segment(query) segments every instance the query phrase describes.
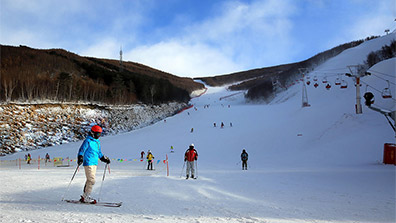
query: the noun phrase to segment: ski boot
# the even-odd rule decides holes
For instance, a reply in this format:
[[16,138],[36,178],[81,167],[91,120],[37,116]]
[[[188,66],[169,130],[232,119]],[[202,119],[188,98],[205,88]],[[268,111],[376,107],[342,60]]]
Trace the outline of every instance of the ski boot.
[[86,203],[95,204],[98,202],[96,200],[88,196],[86,196],[82,195],[80,199],[81,204],[82,203]]

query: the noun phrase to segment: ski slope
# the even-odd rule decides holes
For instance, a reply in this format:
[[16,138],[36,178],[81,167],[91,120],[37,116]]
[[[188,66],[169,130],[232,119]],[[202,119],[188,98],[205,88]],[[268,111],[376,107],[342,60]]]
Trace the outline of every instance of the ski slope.
[[[121,208],[111,208],[65,203],[60,200],[64,196],[69,199],[78,199],[86,179],[82,170],[78,172],[68,191],[66,190],[76,166],[73,161],[70,167],[54,167],[50,164],[38,166],[35,162],[29,166],[23,163],[20,170],[16,159],[24,157],[25,153],[19,153],[1,158],[0,222],[203,222],[395,222],[395,165],[382,165],[383,143],[395,143],[395,135],[384,116],[363,106],[363,114],[355,115],[355,87],[352,79],[343,77],[349,86],[346,90],[333,86],[331,90],[326,90],[321,82],[318,88],[307,86],[310,107],[301,108],[301,83],[281,93],[269,105],[245,104],[242,93],[222,100],[218,100],[235,92],[227,92],[224,87],[208,88],[207,92],[200,97],[192,99],[193,108],[150,126],[132,132],[101,138],[103,153],[113,159],[103,182],[104,164],[99,164],[93,196],[97,198],[102,184],[101,201],[123,201]],[[394,33],[365,43],[344,52],[321,65],[312,73],[321,80],[325,75],[332,84],[337,76],[332,76],[331,71],[348,72],[347,66],[362,63],[368,53],[390,43],[395,37]],[[184,152],[192,142],[199,153],[198,164],[198,180],[184,179],[183,160]],[[34,157],[43,157],[47,152],[53,157],[75,157],[81,141],[29,152]],[[139,161],[141,151],[150,149],[159,163],[155,163],[155,171],[145,171],[145,162]],[[396,58],[376,64],[371,70],[395,76]],[[395,99],[383,99],[374,91],[376,98],[376,103],[384,108],[395,110]],[[374,76],[363,77],[365,82],[379,89],[384,88],[386,82]],[[243,147],[249,152],[248,171],[241,171],[240,156]],[[167,154],[169,158],[170,176],[166,176],[166,167],[162,161]],[[175,152],[169,153],[172,145]],[[221,121],[226,125],[220,129]],[[394,94],[395,85],[391,85]]]

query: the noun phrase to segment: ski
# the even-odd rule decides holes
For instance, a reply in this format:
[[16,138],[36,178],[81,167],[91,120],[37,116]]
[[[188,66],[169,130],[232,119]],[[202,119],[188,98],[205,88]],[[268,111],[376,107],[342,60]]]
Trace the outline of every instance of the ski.
[[109,207],[120,207],[122,204],[122,202],[104,202],[88,203],[84,203],[78,200],[63,200],[69,203],[81,204],[90,205],[102,206]]

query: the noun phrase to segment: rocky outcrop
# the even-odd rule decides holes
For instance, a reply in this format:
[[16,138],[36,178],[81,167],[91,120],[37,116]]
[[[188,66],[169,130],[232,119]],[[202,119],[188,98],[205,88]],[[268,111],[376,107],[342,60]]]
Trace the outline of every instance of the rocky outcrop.
[[10,154],[19,151],[24,151],[76,141],[85,138],[92,125],[97,124],[101,125],[104,130],[104,135],[113,134],[129,131],[149,125],[174,114],[186,106],[186,103],[170,103],[159,105],[148,105],[140,104],[128,106],[109,106],[87,105],[55,104],[30,104],[26,105],[18,104],[9,104],[0,106],[0,155]]

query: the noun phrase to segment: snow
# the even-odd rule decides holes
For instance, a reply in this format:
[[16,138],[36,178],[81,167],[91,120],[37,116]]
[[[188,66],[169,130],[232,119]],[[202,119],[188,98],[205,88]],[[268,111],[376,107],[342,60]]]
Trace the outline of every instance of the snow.
[[[62,196],[76,200],[81,193],[85,180],[83,171],[78,172],[67,193],[67,187],[76,167],[74,160],[69,167],[53,167],[52,163],[45,166],[42,160],[39,170],[37,161],[28,166],[22,162],[20,170],[18,160],[26,153],[18,153],[1,158],[0,222],[209,222],[395,222],[395,165],[382,165],[383,143],[395,143],[395,135],[387,121],[382,115],[363,106],[363,114],[355,114],[355,88],[352,78],[342,77],[348,84],[348,89],[340,89],[334,85],[331,90],[326,90],[321,82],[319,87],[307,86],[310,107],[301,108],[301,84],[293,86],[286,91],[278,94],[270,105],[245,104],[242,93],[218,100],[234,93],[227,91],[225,87],[209,87],[205,94],[192,100],[195,107],[147,127],[130,132],[101,138],[103,153],[112,158],[110,174],[102,181],[104,163],[99,164],[93,196],[98,196],[102,184],[101,201],[123,201],[121,208],[110,208],[66,203],[61,201]],[[368,41],[355,48],[346,51],[317,68],[315,75],[325,75],[323,71],[346,66],[363,62],[365,57],[358,55],[380,49],[382,45],[389,43],[391,35]],[[182,171],[184,150],[193,142],[199,154],[197,180],[186,180]],[[53,157],[74,158],[82,141],[31,151],[32,157],[43,157],[47,152]],[[145,162],[140,162],[140,151],[152,151],[158,163],[155,171],[145,171]],[[395,58],[377,64],[370,69],[395,77]],[[244,147],[249,154],[248,171],[241,171],[240,154]],[[374,76],[363,77],[365,82],[382,89],[386,82]],[[395,108],[395,100],[383,99],[376,94],[376,103],[389,109]],[[169,158],[170,176],[166,176],[166,167],[163,161],[167,154]],[[175,153],[170,153],[170,146],[174,147]],[[333,83],[336,76],[327,78]],[[226,125],[220,129],[221,121]],[[395,85],[391,85],[393,94]],[[212,127],[215,121],[218,127]]]

